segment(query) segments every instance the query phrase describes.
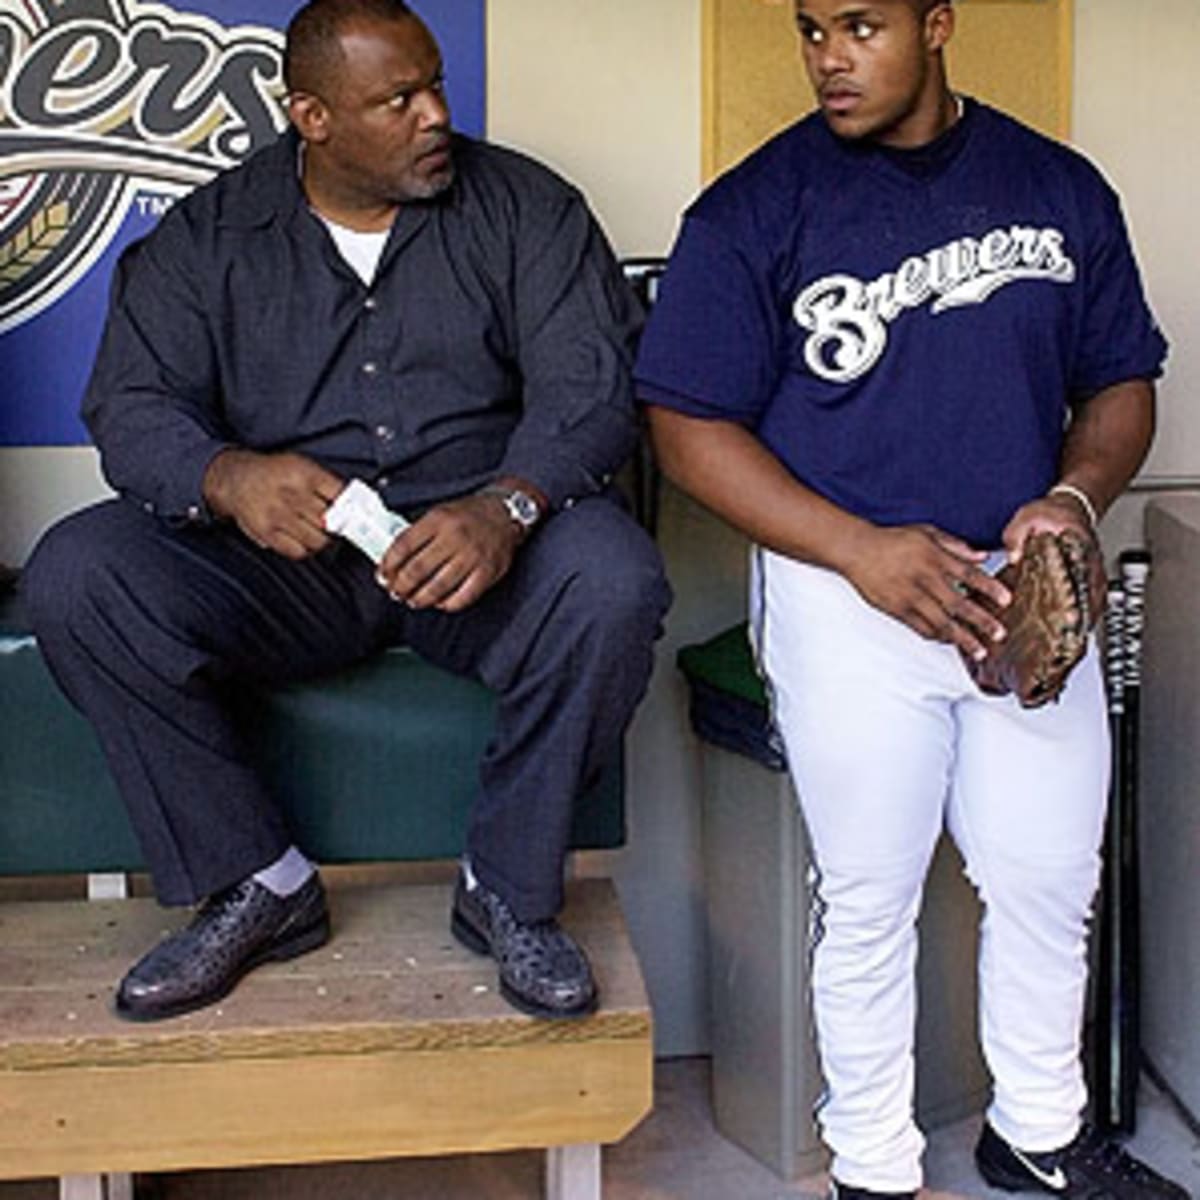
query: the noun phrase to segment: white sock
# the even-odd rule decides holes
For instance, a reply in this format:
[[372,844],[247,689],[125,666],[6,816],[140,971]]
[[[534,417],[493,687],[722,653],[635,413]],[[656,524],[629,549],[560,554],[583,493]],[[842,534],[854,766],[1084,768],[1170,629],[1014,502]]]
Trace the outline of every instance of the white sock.
[[461,861],[461,868],[465,884],[468,891],[474,891],[478,886],[478,881],[471,867],[469,858],[464,857]]
[[254,874],[253,878],[277,896],[286,897],[294,894],[304,885],[316,870],[315,865],[309,860],[293,844],[277,860],[262,870]]

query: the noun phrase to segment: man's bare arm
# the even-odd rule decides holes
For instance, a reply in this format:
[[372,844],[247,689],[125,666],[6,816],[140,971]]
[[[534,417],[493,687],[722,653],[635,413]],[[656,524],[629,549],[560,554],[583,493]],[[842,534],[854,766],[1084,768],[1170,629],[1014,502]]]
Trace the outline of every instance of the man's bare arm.
[[850,513],[801,484],[751,432],[733,422],[697,418],[652,405],[648,413],[657,456],[664,473],[681,488],[758,543],[787,556],[831,569],[843,575],[869,603],[899,620],[924,637],[957,645],[967,654],[978,656],[986,650],[983,639],[1003,636],[999,622],[963,592],[967,589],[987,593],[1001,606],[1008,601],[1008,592],[979,567],[985,556],[957,538],[931,526],[880,527]]
[[[1146,457],[1155,429],[1155,388],[1149,380],[1135,379],[1111,386],[1090,398],[1078,411],[1066,435],[1061,461],[1059,484],[1065,486],[1018,509],[1004,531],[1004,542],[1012,557],[1017,557],[1028,534],[1044,530],[1057,531],[1067,528],[1090,532],[1093,517],[1098,520],[1127,486]],[[1086,504],[1078,495],[1079,491],[1088,499]]]
[[1026,538],[1032,533],[1074,531],[1092,542],[1095,550],[1091,557],[1093,613],[1102,612],[1106,585],[1106,572],[1095,525],[1126,487],[1146,457],[1155,429],[1155,388],[1149,380],[1140,379],[1121,382],[1094,395],[1078,410],[1066,437],[1061,457],[1060,478],[1048,494],[1020,507],[1005,527],[1003,541],[1012,562],[1019,560]]

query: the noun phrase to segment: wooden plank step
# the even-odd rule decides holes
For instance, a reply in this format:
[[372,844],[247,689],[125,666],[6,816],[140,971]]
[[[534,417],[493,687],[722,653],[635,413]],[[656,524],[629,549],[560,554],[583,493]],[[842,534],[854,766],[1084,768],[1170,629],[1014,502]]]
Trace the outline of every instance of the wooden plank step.
[[251,974],[221,1004],[172,1021],[142,1026],[119,1021],[109,1011],[116,980],[155,939],[186,920],[187,913],[166,912],[149,900],[0,904],[0,1178],[355,1159],[612,1142],[622,1137],[650,1110],[653,1030],[645,990],[611,884],[603,879],[569,883],[564,923],[588,950],[601,992],[602,1008],[585,1020],[548,1022],[521,1016],[498,996],[494,964],[460,947],[447,932],[450,891],[446,886],[348,885],[330,889],[335,936],[326,947],[289,963],[268,965]]

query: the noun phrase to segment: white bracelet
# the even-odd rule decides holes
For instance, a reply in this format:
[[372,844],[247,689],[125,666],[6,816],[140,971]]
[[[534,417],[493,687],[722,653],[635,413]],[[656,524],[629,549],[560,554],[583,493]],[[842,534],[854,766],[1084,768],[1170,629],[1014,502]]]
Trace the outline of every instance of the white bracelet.
[[1061,482],[1056,484],[1049,490],[1048,495],[1065,495],[1074,498],[1084,509],[1091,527],[1094,532],[1098,525],[1098,515],[1092,499],[1080,488],[1067,482]]

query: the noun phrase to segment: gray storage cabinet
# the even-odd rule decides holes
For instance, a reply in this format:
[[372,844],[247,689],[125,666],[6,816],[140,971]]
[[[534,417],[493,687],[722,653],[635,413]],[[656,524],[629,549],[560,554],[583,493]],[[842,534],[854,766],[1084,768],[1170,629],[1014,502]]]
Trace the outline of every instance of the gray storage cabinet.
[[1152,564],[1147,592],[1142,703],[1139,822],[1142,951],[1141,982],[1143,1049],[1153,1068],[1195,1122],[1200,1120],[1200,921],[1200,675],[1200,492],[1174,494],[1152,501],[1146,509],[1146,529]]
[[[718,1129],[786,1180],[820,1168],[824,1157],[812,1116],[822,1088],[813,1037],[809,985],[809,852],[795,793],[769,729],[765,699],[746,641],[743,625],[699,646],[684,648],[679,660],[691,687],[693,724],[701,738],[703,828],[714,1115]],[[987,1100],[988,1080],[977,1045],[976,955],[979,906],[954,846],[943,837],[930,872],[920,926],[917,1110],[927,1129],[979,1110]]]

